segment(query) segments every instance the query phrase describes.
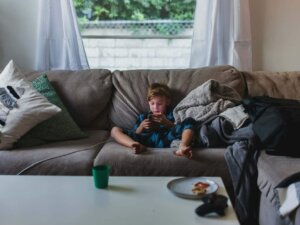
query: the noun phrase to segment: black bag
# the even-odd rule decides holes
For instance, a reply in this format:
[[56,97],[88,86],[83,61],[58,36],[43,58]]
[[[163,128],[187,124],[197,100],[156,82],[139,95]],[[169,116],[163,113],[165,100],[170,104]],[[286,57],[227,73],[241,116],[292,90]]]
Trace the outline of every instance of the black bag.
[[296,157],[300,157],[300,149],[298,146],[300,143],[300,103],[298,100],[284,99],[273,98],[264,96],[259,97],[247,98],[243,99],[243,105],[253,123],[253,130],[259,139],[264,149],[266,149],[267,153],[275,155],[283,155]]

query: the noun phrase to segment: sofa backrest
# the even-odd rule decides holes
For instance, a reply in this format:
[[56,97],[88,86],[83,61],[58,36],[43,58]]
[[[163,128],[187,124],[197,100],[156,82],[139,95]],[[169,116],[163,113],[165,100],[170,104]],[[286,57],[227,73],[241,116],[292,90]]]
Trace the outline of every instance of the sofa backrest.
[[242,72],[245,78],[247,83],[248,92],[249,96],[267,96],[276,98],[295,99],[300,99],[300,72],[274,72],[259,71],[255,72]]
[[242,96],[245,90],[245,83],[241,76],[240,72],[233,67],[229,66],[217,66],[215,67],[207,67],[195,69],[181,69],[159,70],[142,70],[120,71],[114,71],[112,79],[114,87],[110,112],[109,114],[113,125],[114,125],[124,128],[131,128],[135,122],[138,114],[149,110],[148,104],[146,98],[148,86],[152,83],[157,82],[161,82],[167,84],[171,89],[173,94],[172,97],[172,101],[171,105],[174,106],[181,100],[191,91],[206,81],[210,79],[218,80],[221,84],[225,84],[233,88]]
[[[99,69],[89,69],[91,70],[72,71],[64,70],[50,71],[45,73],[53,86],[64,103],[75,122],[82,128],[93,128],[108,129],[110,125],[108,118],[108,104],[111,99],[112,87],[112,75],[109,70]],[[25,73],[25,75],[30,81],[42,74],[44,73],[35,71]]]

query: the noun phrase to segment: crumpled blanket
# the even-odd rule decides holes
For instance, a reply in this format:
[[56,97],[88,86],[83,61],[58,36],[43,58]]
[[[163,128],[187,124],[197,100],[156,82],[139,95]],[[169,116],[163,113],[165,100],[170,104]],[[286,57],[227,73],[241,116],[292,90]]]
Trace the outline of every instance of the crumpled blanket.
[[227,108],[235,106],[236,102],[241,102],[241,96],[232,88],[228,86],[220,84],[217,80],[210,79],[192,91],[174,108],[173,112],[176,124],[177,123],[181,122],[187,118],[190,117],[200,122],[206,120],[212,116],[217,115],[222,112]]
[[249,118],[249,117],[248,113],[245,113],[245,110],[242,104],[241,104],[234,107],[226,109],[226,110],[219,114],[219,116],[224,118],[230,122],[233,126],[234,129],[238,129],[242,127],[244,124]]

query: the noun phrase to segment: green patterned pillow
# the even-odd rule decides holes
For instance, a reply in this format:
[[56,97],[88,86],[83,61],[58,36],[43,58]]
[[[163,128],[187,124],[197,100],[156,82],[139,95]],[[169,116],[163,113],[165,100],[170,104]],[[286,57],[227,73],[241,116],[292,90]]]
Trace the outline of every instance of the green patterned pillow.
[[47,75],[43,74],[34,80],[32,82],[33,87],[49,100],[49,102],[59,107],[62,111],[56,115],[47,120],[42,122],[33,128],[23,136],[19,140],[15,145],[15,147],[27,147],[44,144],[50,142],[68,140],[73,139],[77,139],[87,137],[87,135],[83,132],[81,130],[71,117],[66,108],[48,79]]

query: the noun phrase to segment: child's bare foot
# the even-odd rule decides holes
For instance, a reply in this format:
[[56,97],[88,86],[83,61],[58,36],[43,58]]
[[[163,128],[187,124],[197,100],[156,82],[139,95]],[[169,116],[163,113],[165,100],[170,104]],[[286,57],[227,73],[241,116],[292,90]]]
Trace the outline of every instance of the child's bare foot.
[[178,156],[184,156],[190,159],[192,158],[192,150],[191,146],[185,146],[180,144],[179,149],[174,153]]
[[145,147],[139,143],[137,141],[135,144],[134,142],[131,146],[131,150],[132,149],[134,154],[139,154],[144,151]]

